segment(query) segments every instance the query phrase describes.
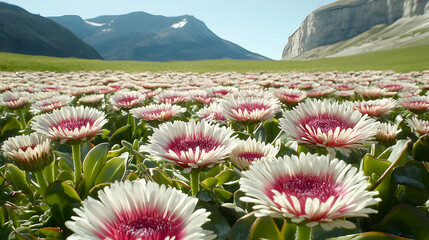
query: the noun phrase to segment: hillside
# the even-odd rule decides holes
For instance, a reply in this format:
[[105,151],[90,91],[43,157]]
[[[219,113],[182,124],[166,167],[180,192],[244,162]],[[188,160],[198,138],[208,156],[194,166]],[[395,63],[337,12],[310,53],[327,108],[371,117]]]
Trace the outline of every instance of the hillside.
[[269,60],[258,54],[249,51],[229,41],[222,39],[212,32],[203,22],[192,16],[187,15],[174,17],[168,17],[157,15],[153,15],[143,12],[134,12],[129,14],[119,15],[107,15],[89,19],[83,19],[78,16],[49,17],[53,20],[69,29],[93,47],[107,60],[133,60],[156,61],[191,60],[228,59]]
[[36,15],[30,13],[19,7],[5,3],[0,2],[0,52],[6,52],[39,55],[62,57],[71,57],[93,59],[102,59],[95,49],[87,44],[69,30],[49,19]]
[[284,72],[295,71],[306,72],[329,71],[340,71],[344,72],[349,71],[374,70],[392,70],[398,72],[405,72],[429,70],[429,54],[421,54],[429,51],[429,45],[423,45],[414,47],[375,52],[352,56],[304,61],[265,61],[231,60],[185,61],[158,62],[138,61],[111,61],[91,60],[67,58],[60,58],[4,53],[0,53],[0,70],[16,72],[21,70],[66,72],[75,71],[106,71],[106,73],[113,71],[136,72],[142,72],[146,71],[155,72],[164,72],[168,71],[181,72],[224,72],[233,71],[242,73],[247,72]]

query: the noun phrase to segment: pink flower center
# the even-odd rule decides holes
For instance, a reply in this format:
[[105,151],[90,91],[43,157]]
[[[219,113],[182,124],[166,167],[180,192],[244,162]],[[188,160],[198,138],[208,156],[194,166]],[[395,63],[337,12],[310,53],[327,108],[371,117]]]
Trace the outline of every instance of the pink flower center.
[[263,110],[267,108],[268,108],[265,104],[261,103],[243,103],[233,109],[237,111],[240,110],[242,111],[247,110],[249,112],[251,112],[255,110]]
[[270,190],[276,190],[281,193],[285,193],[288,198],[294,196],[301,202],[301,206],[305,206],[305,202],[308,197],[312,199],[317,198],[322,202],[326,202],[330,196],[336,196],[340,193],[337,192],[336,186],[334,182],[319,176],[311,176],[297,175],[295,176],[283,176],[279,178],[276,182],[266,189],[267,194],[272,200],[274,195]]
[[67,130],[72,131],[76,129],[80,130],[81,128],[86,126],[89,124],[90,126],[94,124],[94,121],[91,119],[78,119],[70,118],[72,119],[68,119],[60,121],[57,125],[53,126],[54,127],[58,129],[59,128],[61,128],[63,130]]
[[36,144],[29,146],[22,146],[18,149],[21,149],[24,153],[27,149],[31,148],[29,149],[33,149],[38,145]]
[[217,90],[212,92],[213,94],[213,95],[221,97],[226,95],[230,93],[231,93],[231,91],[225,90]]
[[238,154],[239,159],[240,158],[243,158],[247,160],[249,161],[247,162],[251,162],[255,160],[255,159],[259,159],[265,156],[264,155],[263,153],[253,152],[245,152]]
[[175,240],[176,239],[182,239],[184,234],[182,231],[182,223],[181,219],[171,221],[163,217],[156,213],[155,216],[141,216],[136,219],[121,219],[109,226],[109,231],[104,235],[98,233],[99,237],[103,239],[107,237],[116,240],[138,240],[136,239],[155,240],[164,239],[167,237],[171,237],[176,236]]
[[196,148],[199,147],[200,152],[204,150],[206,152],[208,152],[212,150],[220,145],[219,143],[211,139],[201,135],[196,135],[198,136],[184,136],[173,139],[168,146],[167,150],[171,150],[173,151],[178,155],[180,156],[181,151],[189,151],[189,149],[191,149],[195,152]]
[[328,133],[330,129],[331,130],[334,131],[338,126],[341,129],[353,128],[352,124],[340,119],[333,118],[327,115],[323,115],[317,117],[309,118],[307,122],[303,125],[307,125],[311,127],[316,130],[320,127],[321,132],[324,133]]
[[132,96],[124,96],[124,97],[118,100],[117,103],[123,105],[127,105],[132,104],[133,101],[138,100],[138,97]]
[[204,116],[204,118],[208,119],[207,118],[216,120],[221,121],[225,120],[225,116],[222,113],[218,112],[209,112],[211,113],[206,113]]
[[291,94],[283,93],[282,95],[285,97],[292,99],[297,99],[301,97],[301,95],[295,94]]

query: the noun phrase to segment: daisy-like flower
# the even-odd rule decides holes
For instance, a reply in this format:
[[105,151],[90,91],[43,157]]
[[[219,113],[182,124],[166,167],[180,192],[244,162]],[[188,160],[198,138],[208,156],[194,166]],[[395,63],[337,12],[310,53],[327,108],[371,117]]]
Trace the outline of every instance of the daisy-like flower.
[[215,102],[213,103],[212,103],[207,107],[200,109],[197,113],[198,117],[201,119],[211,120],[220,121],[225,121],[226,119],[223,113],[223,108],[219,103]]
[[31,128],[35,131],[46,135],[52,140],[56,140],[63,144],[68,141],[72,142],[79,141],[85,141],[98,133],[107,121],[104,113],[93,108],[80,106],[76,107],[67,106],[60,109],[56,109],[51,113],[47,113],[40,115],[34,117],[31,123]]
[[32,95],[34,100],[37,101],[45,100],[59,95],[61,94],[58,92],[40,92]]
[[411,118],[406,119],[406,121],[411,128],[419,137],[421,136],[429,133],[429,121],[421,120],[414,116],[414,117],[410,119]]
[[79,98],[79,102],[83,104],[94,105],[101,103],[103,100],[105,95],[103,94],[90,94],[92,95],[81,96],[83,97]]
[[380,99],[363,101],[359,101],[354,103],[354,109],[357,110],[363,114],[366,114],[370,116],[379,116],[388,114],[392,109],[396,107],[396,102],[394,99],[388,98],[383,98],[385,99]]
[[192,91],[192,99],[197,102],[203,103],[204,104],[208,104],[214,102],[216,99],[212,97],[211,98],[207,92],[208,91],[202,90],[196,90]]
[[222,105],[224,112],[224,114],[227,119],[235,121],[248,122],[264,121],[272,119],[275,115],[280,109],[279,103],[277,99],[247,97],[245,98],[228,98],[222,101]]
[[34,132],[29,135],[24,135],[12,137],[8,138],[4,143],[1,148],[3,155],[8,157],[14,160],[17,166],[23,170],[31,172],[36,172],[43,169],[46,166],[51,163],[53,159],[50,152],[51,146],[51,142],[45,135],[41,135],[36,132]]
[[132,182],[128,181],[122,182],[116,182],[109,186],[98,192],[99,201],[90,197],[82,202],[82,207],[73,209],[78,216],[72,216],[72,220],[65,222],[66,226],[74,232],[68,239],[71,240],[95,240],[102,239],[125,240],[150,239],[169,239],[184,240],[199,239],[208,240],[217,237],[210,231],[205,230],[201,227],[204,223],[208,222],[210,213],[203,208],[195,210],[198,199],[190,197],[180,191],[170,187],[161,186],[154,182],[146,182],[144,179]]
[[262,159],[274,159],[280,149],[270,144],[266,144],[263,142],[258,141],[249,138],[249,139],[245,141],[241,140],[237,147],[233,149],[229,157],[231,162],[237,167],[242,170],[248,169],[251,164],[256,161],[260,161]]
[[232,129],[210,124],[204,120],[197,123],[192,120],[190,122],[176,121],[173,123],[168,122],[160,125],[158,129],[154,129],[154,133],[149,139],[149,145],[145,146],[142,150],[150,153],[155,160],[165,160],[187,168],[196,168],[210,166],[219,163],[227,157],[237,144],[238,140],[231,135],[235,132]]
[[306,97],[307,96],[305,92],[297,89],[286,89],[279,88],[281,89],[275,89],[273,90],[273,94],[281,101],[285,102],[286,103],[297,103],[303,101]]
[[387,89],[387,91],[398,91],[404,88],[405,86],[401,82],[387,81],[381,81],[377,83],[377,86],[382,89]]
[[377,87],[369,87],[359,86],[354,89],[356,93],[357,93],[363,97],[366,98],[377,98],[384,94],[386,91],[386,89],[382,89]]
[[321,86],[314,88],[311,90],[307,91],[307,96],[310,97],[321,97],[326,96],[332,93],[334,90],[333,88],[326,86]]
[[294,155],[267,161],[259,161],[251,165],[249,170],[243,172],[240,181],[241,190],[245,192],[246,196],[241,198],[242,201],[254,203],[255,217],[270,216],[276,218],[288,218],[294,223],[300,223],[310,227],[318,225],[328,231],[336,227],[350,229],[356,227],[353,223],[343,219],[349,217],[368,217],[368,214],[377,213],[377,211],[368,207],[382,201],[375,197],[379,192],[365,190],[369,185],[363,172],[341,160],[335,159],[330,161],[328,156],[320,156],[302,153],[299,157]]
[[346,90],[344,91],[338,91],[334,92],[335,95],[339,97],[350,97],[354,96],[355,92],[352,90]]
[[31,111],[35,114],[39,113],[50,112],[55,109],[59,109],[60,108],[68,105],[72,102],[74,98],[68,95],[58,95],[50,98],[39,101],[36,102],[31,105],[30,110]]
[[363,148],[362,144],[367,142],[376,135],[378,126],[377,122],[365,115],[364,116],[358,111],[354,110],[352,103],[345,103],[331,102],[327,100],[322,101],[314,99],[310,99],[305,102],[300,104],[292,110],[284,112],[283,116],[280,120],[280,128],[284,131],[293,139],[301,143],[314,146],[325,147],[333,155],[335,150],[341,150],[346,154],[350,152],[350,149]]
[[190,100],[190,96],[184,92],[182,92],[174,90],[166,90],[168,91],[164,91],[155,96],[154,95],[154,100],[159,103],[165,103],[176,104],[189,101]]
[[207,90],[210,94],[214,96],[219,98],[223,98],[229,96],[229,95],[234,93],[238,91],[238,89],[234,87],[218,86],[214,87],[212,87]]
[[13,109],[19,109],[25,106],[26,104],[30,103],[30,94],[27,92],[16,92],[6,91],[0,95],[0,105],[2,105],[8,108]]
[[262,89],[249,89],[247,90],[240,90],[237,92],[236,92],[233,94],[235,98],[256,97],[254,98],[273,98],[274,96],[272,92],[265,91]]
[[120,109],[127,109],[139,106],[141,104],[142,104],[145,99],[145,96],[139,92],[135,91],[131,91],[123,90],[124,91],[119,91],[114,94],[110,99],[110,102],[115,108]]
[[186,112],[186,108],[181,107],[177,105],[165,104],[152,104],[147,106],[131,109],[130,112],[134,117],[146,120],[157,120],[161,121],[163,120],[167,120],[181,113],[182,113]]
[[387,143],[391,143],[395,141],[396,139],[397,133],[398,135],[401,131],[401,129],[398,130],[399,125],[397,124],[393,125],[389,123],[380,123],[377,131],[376,138],[379,141]]
[[399,104],[405,108],[406,108],[411,111],[419,113],[427,111],[429,108],[429,97],[427,96],[414,96],[412,97],[404,98],[400,98],[398,101]]

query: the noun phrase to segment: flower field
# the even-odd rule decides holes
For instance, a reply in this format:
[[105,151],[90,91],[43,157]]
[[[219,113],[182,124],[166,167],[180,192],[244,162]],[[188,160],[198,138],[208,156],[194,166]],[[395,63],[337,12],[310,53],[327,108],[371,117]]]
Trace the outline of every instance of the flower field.
[[272,239],[429,239],[429,71],[398,73],[393,71],[305,72],[270,73],[266,72],[164,73],[107,71],[93,72],[0,72],[0,203],[0,239]]

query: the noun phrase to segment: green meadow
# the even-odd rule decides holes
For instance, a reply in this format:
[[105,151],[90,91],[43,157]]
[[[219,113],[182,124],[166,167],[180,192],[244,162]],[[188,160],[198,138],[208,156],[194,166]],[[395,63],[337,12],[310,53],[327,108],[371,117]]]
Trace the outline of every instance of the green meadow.
[[38,71],[53,71],[57,72],[86,71],[116,70],[127,72],[142,72],[146,71],[155,72],[171,71],[182,72],[227,72],[232,71],[241,72],[256,72],[260,71],[275,72],[299,71],[304,72],[331,71],[387,70],[393,70],[397,72],[403,72],[429,70],[429,45],[423,45],[414,47],[375,52],[352,56],[344,57],[304,61],[262,61],[240,60],[215,60],[193,61],[152,62],[144,61],[114,61],[92,60],[69,58],[62,58],[5,53],[0,52],[0,71],[19,71],[23,70]]

